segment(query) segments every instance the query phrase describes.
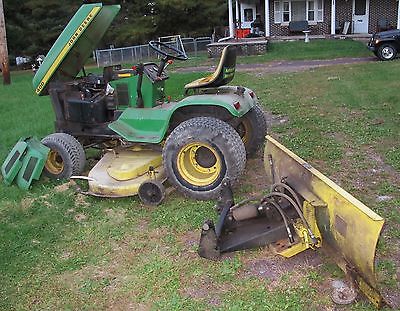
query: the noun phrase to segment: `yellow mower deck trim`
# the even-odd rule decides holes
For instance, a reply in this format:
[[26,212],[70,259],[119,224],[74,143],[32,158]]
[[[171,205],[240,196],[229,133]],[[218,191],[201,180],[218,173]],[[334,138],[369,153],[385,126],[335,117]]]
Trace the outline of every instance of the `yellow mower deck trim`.
[[107,172],[110,176],[119,181],[124,181],[132,179],[144,174],[149,171],[149,166],[156,167],[161,166],[162,162],[162,158],[161,153],[149,150],[133,151],[119,152],[114,155],[112,166],[107,168]]
[[[154,166],[154,163],[159,163],[159,159],[161,159],[161,153],[156,151],[143,150],[135,151],[127,149],[126,150],[118,151],[118,155],[114,152],[106,153],[103,157],[92,169],[88,174],[89,186],[89,193],[97,196],[110,197],[124,197],[136,195],[141,184],[146,181],[155,179],[162,182],[166,179],[163,165]],[[130,173],[133,178],[125,180],[119,180],[112,177],[109,173],[109,171],[117,172],[116,176],[126,178]],[[125,159],[130,169],[125,173],[121,171],[121,159]],[[153,172],[149,172],[150,166],[153,166],[154,170]],[[138,171],[143,173],[141,175],[137,175]]]

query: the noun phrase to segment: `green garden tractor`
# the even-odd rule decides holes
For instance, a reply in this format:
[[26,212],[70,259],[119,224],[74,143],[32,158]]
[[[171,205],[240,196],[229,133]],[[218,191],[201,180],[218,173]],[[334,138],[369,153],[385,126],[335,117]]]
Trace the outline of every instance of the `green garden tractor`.
[[171,102],[165,92],[165,84],[168,78],[165,69],[174,60],[187,60],[186,54],[175,47],[153,40],[148,44],[160,57],[159,63],[142,63],[129,69],[116,70],[112,67],[106,67],[101,75],[85,73],[84,66],[120,9],[119,5],[85,4],[79,9],[56,41],[33,79],[33,84],[37,94],[50,96],[55,114],[55,132],[44,138],[41,142],[50,149],[44,168],[45,175],[58,179],[81,175],[85,166],[85,148],[100,147],[103,151],[103,156],[85,178],[89,184],[89,193],[100,196],[118,197],[138,194],[147,203],[158,203],[163,196],[162,182],[168,179],[172,185],[186,195],[198,199],[215,198],[219,193],[223,179],[227,177],[233,181],[237,180],[245,168],[247,156],[255,153],[263,143],[266,132],[266,121],[254,92],[246,87],[226,85],[234,78],[236,62],[236,52],[234,47],[227,47],[223,50],[219,65],[212,75],[187,84],[184,91],[185,96],[181,101]]

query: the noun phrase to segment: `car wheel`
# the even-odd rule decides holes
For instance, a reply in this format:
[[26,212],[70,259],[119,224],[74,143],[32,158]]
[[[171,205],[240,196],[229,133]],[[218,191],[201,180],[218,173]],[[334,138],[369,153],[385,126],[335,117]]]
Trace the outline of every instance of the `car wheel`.
[[246,151],[243,143],[239,135],[232,126],[218,119],[210,117],[196,117],[183,122],[173,130],[167,139],[163,151],[163,163],[169,181],[182,193],[192,198],[204,200],[216,198],[220,192],[222,184],[222,180],[226,177],[233,183],[237,180],[244,170],[246,162]]
[[392,60],[396,57],[397,51],[395,47],[391,44],[382,44],[378,49],[378,56],[380,60],[385,61]]
[[49,135],[42,139],[42,143],[50,149],[48,157],[45,163],[44,174],[53,179],[66,179],[72,176],[81,174],[84,168],[86,159],[84,150],[81,144],[71,135],[64,133],[55,133]]
[[247,155],[252,156],[259,150],[263,143],[267,132],[267,124],[265,116],[263,111],[260,106],[256,104],[256,105],[251,108],[248,113],[247,113],[241,118],[241,122],[235,127],[240,136],[244,144],[246,149]]

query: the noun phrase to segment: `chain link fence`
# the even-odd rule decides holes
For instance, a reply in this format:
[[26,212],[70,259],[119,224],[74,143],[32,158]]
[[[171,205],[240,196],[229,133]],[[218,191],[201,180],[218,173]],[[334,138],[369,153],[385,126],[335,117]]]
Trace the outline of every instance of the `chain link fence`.
[[[153,60],[158,57],[157,53],[147,45],[140,45],[128,47],[99,50],[95,51],[96,62],[98,67],[104,67],[129,63],[129,64]],[[196,57],[200,53],[207,51],[207,45],[211,43],[212,41],[210,37],[202,37],[198,38],[181,38],[182,43],[186,53],[190,57]],[[176,41],[167,42],[163,41],[165,43],[173,45],[176,45]]]

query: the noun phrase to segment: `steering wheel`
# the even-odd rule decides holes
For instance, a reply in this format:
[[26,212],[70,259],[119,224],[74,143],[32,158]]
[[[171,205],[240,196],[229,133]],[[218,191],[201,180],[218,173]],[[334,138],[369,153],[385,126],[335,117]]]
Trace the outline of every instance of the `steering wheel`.
[[170,59],[175,59],[184,61],[188,59],[188,58],[185,53],[186,52],[181,51],[174,47],[165,43],[157,41],[149,41],[149,46],[154,50],[161,55],[166,57],[168,61]]

